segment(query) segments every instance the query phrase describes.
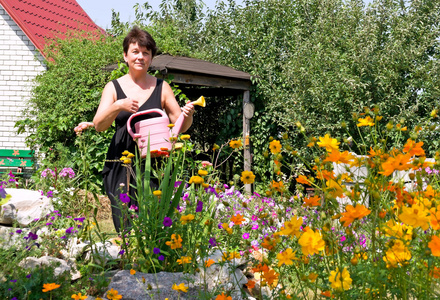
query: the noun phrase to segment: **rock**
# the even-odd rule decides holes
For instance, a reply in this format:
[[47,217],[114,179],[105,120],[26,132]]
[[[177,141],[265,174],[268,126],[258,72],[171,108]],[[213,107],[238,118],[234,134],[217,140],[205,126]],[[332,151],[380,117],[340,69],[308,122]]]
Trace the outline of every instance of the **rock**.
[[35,219],[40,218],[53,210],[53,206],[51,204],[50,199],[40,194],[40,192],[31,190],[21,189],[5,188],[7,194],[11,195],[11,199],[5,204],[1,206],[0,217],[0,224],[5,224],[10,225],[16,222],[21,226],[26,226]]
[[54,271],[54,276],[59,276],[65,272],[69,272],[71,276],[71,280],[75,280],[81,277],[80,272],[76,270],[76,266],[75,262],[70,260],[68,261],[62,260],[54,257],[48,256],[44,256],[39,258],[33,257],[28,257],[19,263],[19,266],[26,269],[34,269],[41,266],[55,266]]
[[249,281],[242,271],[245,268],[246,260],[242,258],[229,260],[219,263],[217,262],[222,261],[223,253],[219,250],[217,250],[204,260],[206,261],[212,259],[216,263],[207,268],[204,267],[204,261],[199,261],[200,272],[196,276],[196,283],[199,285],[206,285],[208,291],[230,291],[233,299],[242,299],[241,295],[243,285]]
[[[162,272],[154,274],[149,274],[138,272],[132,276],[128,270],[124,270],[116,273],[108,287],[107,292],[103,295],[105,299],[105,296],[110,289],[117,290],[124,300],[144,300],[148,299],[163,300],[166,298],[170,299],[203,299],[199,294],[203,289],[199,288],[193,284],[187,282],[192,282],[196,279],[191,275],[180,273],[174,273]],[[180,292],[180,298],[179,297],[179,292],[172,289],[174,283],[178,285],[184,283],[188,288],[188,293]]]

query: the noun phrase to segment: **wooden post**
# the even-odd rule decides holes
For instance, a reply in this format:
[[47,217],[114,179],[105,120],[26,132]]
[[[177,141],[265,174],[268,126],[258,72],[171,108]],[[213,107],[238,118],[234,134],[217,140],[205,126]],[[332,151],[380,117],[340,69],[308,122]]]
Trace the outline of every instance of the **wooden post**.
[[[251,171],[252,158],[251,153],[250,132],[250,119],[247,119],[243,113],[243,136],[244,166],[244,170],[247,171]],[[243,96],[243,106],[247,103],[251,102],[250,101],[250,94],[249,90],[245,90]],[[250,184],[246,184],[245,187],[245,191],[249,193],[252,193],[252,185]]]

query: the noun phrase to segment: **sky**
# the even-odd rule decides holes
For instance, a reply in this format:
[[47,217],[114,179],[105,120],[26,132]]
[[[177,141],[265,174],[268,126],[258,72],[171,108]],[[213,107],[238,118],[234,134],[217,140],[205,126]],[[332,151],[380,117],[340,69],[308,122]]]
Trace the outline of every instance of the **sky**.
[[[120,12],[120,18],[122,22],[133,22],[135,18],[133,6],[137,3],[143,4],[146,1],[138,0],[76,0],[78,4],[82,7],[93,21],[99,26],[104,29],[108,29],[111,27],[111,23],[112,9],[116,12]],[[159,0],[151,0],[147,1],[153,8],[156,12],[158,10],[158,6],[163,1]],[[209,8],[213,9],[215,8],[216,0],[202,0]],[[236,3],[239,5],[244,2],[241,0],[236,0]]]

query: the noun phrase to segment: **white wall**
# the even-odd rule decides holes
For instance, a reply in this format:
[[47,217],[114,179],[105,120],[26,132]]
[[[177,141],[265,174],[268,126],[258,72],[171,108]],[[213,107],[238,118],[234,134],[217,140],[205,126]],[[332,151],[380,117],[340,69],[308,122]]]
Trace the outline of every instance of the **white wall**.
[[39,73],[45,70],[42,56],[29,39],[7,13],[0,4],[0,149],[27,149],[24,141],[26,135],[17,135],[14,126],[16,121],[22,118],[22,110],[26,108],[26,103],[30,96],[32,81]]

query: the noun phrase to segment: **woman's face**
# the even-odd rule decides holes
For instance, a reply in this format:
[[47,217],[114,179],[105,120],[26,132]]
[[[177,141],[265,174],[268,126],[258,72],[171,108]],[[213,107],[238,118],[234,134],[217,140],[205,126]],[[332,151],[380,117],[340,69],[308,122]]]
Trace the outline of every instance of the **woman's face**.
[[139,44],[137,43],[131,43],[129,46],[128,52],[124,54],[124,58],[130,69],[141,70],[145,69],[148,70],[152,60],[152,54],[150,50],[145,47],[137,45]]

